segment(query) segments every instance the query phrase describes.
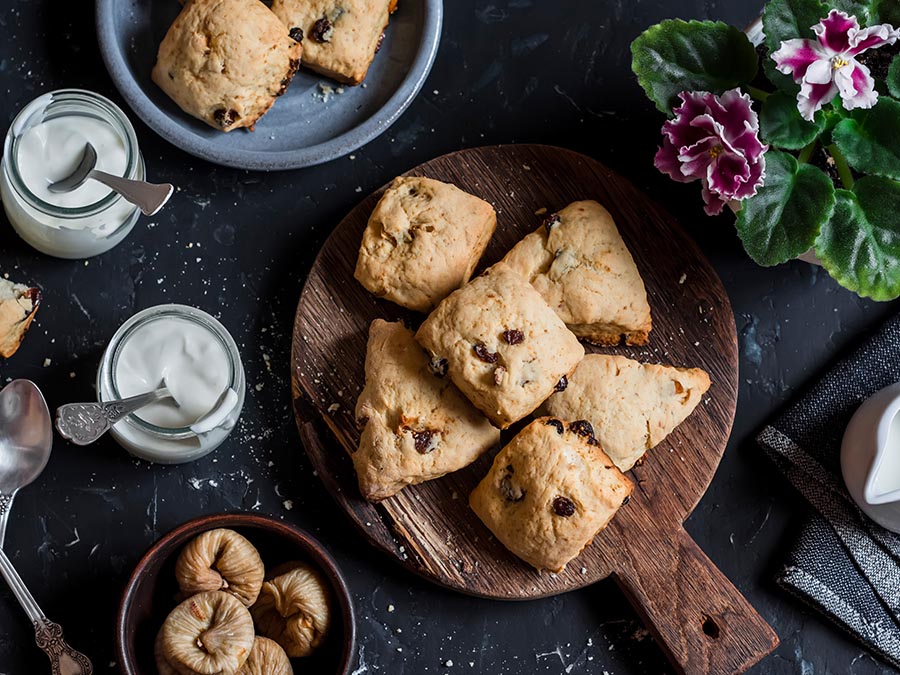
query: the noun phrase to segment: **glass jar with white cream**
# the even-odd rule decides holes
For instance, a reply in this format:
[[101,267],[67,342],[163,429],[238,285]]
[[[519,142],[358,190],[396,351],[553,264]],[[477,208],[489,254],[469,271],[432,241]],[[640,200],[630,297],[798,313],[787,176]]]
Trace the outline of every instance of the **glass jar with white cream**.
[[221,323],[204,311],[183,305],[167,304],[143,310],[124,323],[112,338],[103,356],[98,373],[97,388],[101,402],[131,397],[166,386],[172,397],[149,405],[114,424],[110,432],[121,445],[133,455],[153,462],[170,464],[192,461],[209,453],[223,442],[237,423],[245,398],[245,375],[236,343]]
[[66,89],[44,94],[27,105],[18,114],[6,134],[0,172],[0,194],[7,217],[18,234],[29,244],[43,253],[62,258],[83,258],[100,254],[117,245],[129,234],[140,214],[140,209],[98,181],[88,180],[71,192],[53,193],[48,188],[49,184],[72,174],[82,158],[86,144],[90,142],[97,151],[96,169],[118,176],[138,180],[144,180],[145,170],[134,129],[124,112],[111,101],[98,94],[79,89]]

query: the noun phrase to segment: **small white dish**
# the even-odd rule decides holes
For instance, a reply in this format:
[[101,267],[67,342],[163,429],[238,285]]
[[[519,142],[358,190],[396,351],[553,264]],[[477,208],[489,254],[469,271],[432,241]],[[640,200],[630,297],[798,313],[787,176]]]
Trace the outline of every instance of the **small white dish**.
[[844,433],[841,449],[841,469],[848,492],[863,512],[878,524],[894,532],[900,533],[900,382],[881,390],[863,402],[851,419]]

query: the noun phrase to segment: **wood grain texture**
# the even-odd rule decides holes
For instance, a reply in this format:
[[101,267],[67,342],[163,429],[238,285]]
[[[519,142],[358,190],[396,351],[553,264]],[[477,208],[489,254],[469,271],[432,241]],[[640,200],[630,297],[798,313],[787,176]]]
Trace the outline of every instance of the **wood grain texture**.
[[[562,574],[540,574],[508,552],[468,509],[467,496],[487,471],[493,456],[485,456],[466,469],[406,490],[376,506],[361,499],[349,455],[360,438],[353,412],[362,385],[368,326],[374,318],[405,321],[413,329],[425,318],[368,294],[352,277],[363,229],[383,189],[367,197],[335,228],[314,263],[298,304],[293,340],[292,379],[295,410],[303,445],[329,491],[370,541],[412,571],[447,587],[478,596],[505,599],[523,599],[549,596],[583,587],[613,574],[648,620],[673,662],[683,672],[740,672],[778,644],[773,632],[687,536],[682,525],[711,481],[730,434],[737,397],[737,346],[733,314],[721,281],[694,243],[668,213],[625,180],[591,158],[563,149],[532,144],[467,149],[434,159],[408,172],[450,182],[493,203],[498,213],[498,229],[478,269],[498,261],[519,239],[539,226],[545,216],[535,211],[553,212],[578,199],[596,199],[611,212],[645,280],[654,324],[647,347],[586,348],[590,351],[619,354],[643,361],[704,368],[713,380],[709,392],[693,414],[630,473],[637,484],[631,501]],[[740,629],[736,643],[748,645],[730,657],[716,645],[732,645],[730,632]],[[701,630],[707,616],[718,623],[716,639]],[[684,593],[689,575],[698,580],[703,593]],[[674,595],[664,602],[659,598],[663,589]],[[504,433],[504,444],[515,432],[519,425]]]

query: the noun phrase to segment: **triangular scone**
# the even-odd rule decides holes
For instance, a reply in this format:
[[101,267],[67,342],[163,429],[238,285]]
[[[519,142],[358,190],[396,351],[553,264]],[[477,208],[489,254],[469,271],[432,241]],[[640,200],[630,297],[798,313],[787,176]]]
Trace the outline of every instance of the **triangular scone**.
[[570,420],[585,419],[589,421],[601,446],[620,470],[627,471],[639,461],[646,451],[654,447],[690,415],[710,386],[710,379],[705,371],[695,368],[678,368],[653,364],[645,364],[620,356],[588,354],[569,377],[567,389],[552,395],[542,406],[539,413]]
[[548,217],[539,229],[528,235],[507,254],[503,261],[528,279],[571,330],[578,336],[598,345],[616,345],[623,339],[630,345],[646,345],[652,325],[650,309],[644,285],[637,268],[608,211],[595,201],[578,201]]
[[365,386],[357,402],[356,416],[360,424],[364,424],[358,449],[352,456],[363,496],[370,501],[378,501],[397,493],[406,486],[434,479],[467,466],[483,452],[499,442],[500,432],[458,391],[449,378],[434,374],[424,350],[415,340],[412,332],[400,324],[376,319],[370,327],[365,368]]

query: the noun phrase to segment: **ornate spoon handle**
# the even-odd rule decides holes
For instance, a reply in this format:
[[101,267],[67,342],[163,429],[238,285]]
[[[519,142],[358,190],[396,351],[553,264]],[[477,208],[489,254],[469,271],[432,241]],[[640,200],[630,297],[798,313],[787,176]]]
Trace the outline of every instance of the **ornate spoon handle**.
[[0,548],[0,572],[34,625],[36,644],[49,656],[53,675],[90,675],[94,672],[89,659],[69,646],[64,640],[62,627],[48,620],[34,599],[3,550]]
[[34,623],[36,644],[48,655],[51,662],[52,675],[91,675],[93,671],[92,663],[85,655],[75,650],[65,642],[61,625],[44,618],[40,621]]
[[163,387],[154,391],[118,401],[68,404],[58,407],[56,415],[56,428],[62,436],[77,445],[87,445],[95,441],[107,431],[111,426],[122,418],[151,403],[172,396],[167,388]]

